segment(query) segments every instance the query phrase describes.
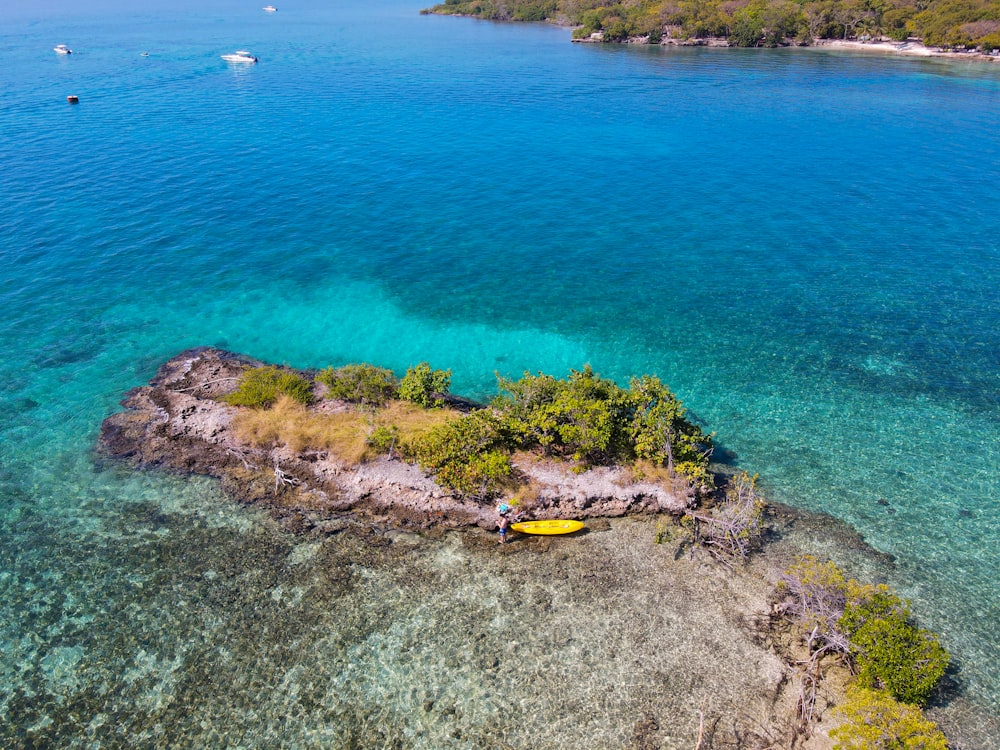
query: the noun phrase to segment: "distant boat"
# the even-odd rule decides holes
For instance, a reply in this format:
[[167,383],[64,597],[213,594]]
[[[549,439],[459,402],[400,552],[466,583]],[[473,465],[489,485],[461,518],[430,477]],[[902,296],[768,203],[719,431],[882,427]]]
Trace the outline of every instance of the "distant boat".
[[146,57],[150,56],[148,52],[143,52],[142,51],[141,56]]
[[238,63],[258,63],[258,57],[251,55],[247,50],[239,50],[233,53],[221,55],[221,58],[229,62]]
[[268,5],[263,7],[264,12],[274,12],[278,9],[274,6],[272,5]]
[[68,95],[67,100],[69,104],[77,104],[79,101],[79,97],[75,95]]
[[59,44],[52,49],[58,54],[67,55],[72,53],[72,50],[64,44]]

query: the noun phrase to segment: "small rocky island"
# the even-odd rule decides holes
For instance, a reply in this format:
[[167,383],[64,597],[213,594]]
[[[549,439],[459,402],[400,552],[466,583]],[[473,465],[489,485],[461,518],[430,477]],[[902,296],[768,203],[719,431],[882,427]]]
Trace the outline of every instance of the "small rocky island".
[[[259,505],[302,526],[337,529],[346,513],[405,528],[481,526],[495,528],[494,498],[504,486],[487,486],[485,492],[461,492],[440,482],[414,462],[406,460],[394,449],[359,462],[317,445],[291,446],[283,441],[247,440],[238,428],[243,407],[231,405],[225,399],[236,391],[241,378],[248,370],[267,367],[261,362],[213,348],[188,349],[166,362],[149,384],[131,391],[123,402],[126,410],[109,416],[102,425],[99,447],[104,454],[124,459],[136,467],[152,467],[218,477],[228,493],[242,502]],[[696,492],[692,483],[644,480],[622,466],[590,466],[581,472],[577,463],[521,452],[511,456],[511,473],[531,491],[521,503],[536,519],[616,517],[635,513],[682,512],[693,504]],[[329,389],[315,382],[316,393],[302,412],[317,416],[343,414],[354,407],[348,400],[327,397]],[[448,396],[444,405],[453,407],[451,414],[469,412],[473,405]]]
[[[368,364],[299,372],[209,347],[187,350],[167,361],[149,383],[128,393],[123,410],[103,420],[99,451],[135,466],[217,477],[233,498],[265,509],[294,531],[326,540],[348,538],[391,556],[382,543],[340,532],[353,527],[376,537],[422,530],[496,528],[499,498],[533,519],[586,518],[593,531],[551,556],[547,545],[509,545],[538,556],[520,563],[519,582],[560,574],[597,581],[592,596],[624,595],[613,612],[634,608],[638,642],[646,646],[647,617],[672,622],[647,659],[703,688],[700,706],[692,703],[693,687],[674,694],[650,676],[653,699],[632,729],[635,747],[675,746],[678,731],[697,747],[792,747],[801,748],[912,747],[946,750],[948,740],[920,708],[937,700],[950,657],[934,635],[915,624],[908,603],[885,587],[854,581],[833,564],[797,550],[751,556],[762,545],[764,505],[750,474],[710,472],[712,437],[687,417],[681,402],[654,376],[636,377],[624,388],[585,367],[562,380],[541,374],[499,381],[499,394],[486,406],[449,395],[450,373],[420,363],[399,380],[391,371]],[[606,518],[656,514],[655,554],[634,544],[635,517],[612,528]],[[612,680],[612,689],[637,680],[647,665],[641,659]],[[589,652],[620,641],[623,633],[607,633],[583,650],[583,668]],[[473,551],[490,537],[480,533],[452,536]],[[695,567],[714,559],[728,574],[706,575]],[[646,582],[655,581],[648,600],[661,602],[648,612],[642,606]],[[687,716],[661,726],[654,715]],[[618,652],[611,648],[600,663],[617,663]],[[529,623],[539,617],[530,605],[521,616]],[[493,565],[510,557],[490,554],[482,562]],[[684,549],[707,551],[698,564]],[[589,629],[608,628],[608,622],[593,621]],[[498,567],[493,585],[507,573]]]

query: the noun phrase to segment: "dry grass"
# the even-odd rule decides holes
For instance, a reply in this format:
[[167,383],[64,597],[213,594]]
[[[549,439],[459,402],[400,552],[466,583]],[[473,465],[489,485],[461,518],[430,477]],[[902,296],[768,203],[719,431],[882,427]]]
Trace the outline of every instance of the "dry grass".
[[234,424],[238,438],[258,445],[284,444],[294,451],[301,451],[308,448],[327,450],[348,463],[357,463],[363,460],[367,449],[366,440],[370,427],[363,414],[356,412],[344,412],[325,414],[311,412],[304,406],[283,395],[270,409],[241,412]]
[[384,426],[395,426],[399,433],[400,442],[407,445],[418,439],[437,426],[460,417],[461,413],[452,409],[426,409],[410,402],[400,401],[391,401],[384,407],[376,412],[374,416],[374,423],[375,427]]
[[373,456],[366,439],[376,427],[397,427],[400,441],[405,444],[418,438],[434,427],[460,415],[457,411],[440,409],[428,410],[407,402],[392,402],[373,413],[357,410],[329,413],[317,413],[283,395],[270,409],[242,411],[235,419],[234,428],[239,439],[257,445],[283,444],[296,452],[308,449],[326,450],[347,464],[357,464]]
[[516,480],[513,484],[510,502],[520,510],[525,511],[532,509],[538,502],[540,495],[540,486],[532,480],[529,480],[527,484],[517,484]]
[[633,482],[646,482],[658,484],[671,489],[674,489],[676,483],[683,483],[684,480],[676,475],[672,476],[666,467],[655,464],[647,460],[637,460],[629,467]]

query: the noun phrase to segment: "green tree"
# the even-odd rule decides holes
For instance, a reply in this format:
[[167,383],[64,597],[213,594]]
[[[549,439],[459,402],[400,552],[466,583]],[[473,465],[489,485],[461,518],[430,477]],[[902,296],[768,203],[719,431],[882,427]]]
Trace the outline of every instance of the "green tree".
[[382,405],[396,396],[399,386],[399,381],[391,370],[367,364],[351,364],[338,368],[328,368],[319,373],[316,379],[327,385],[328,395],[332,398],[376,406]]
[[444,397],[449,391],[451,380],[451,370],[433,370],[427,362],[423,362],[413,367],[410,367],[399,384],[398,394],[401,399],[415,403],[426,408],[444,406]]
[[498,418],[488,410],[478,410],[433,429],[415,444],[407,447],[407,451],[414,456],[425,470],[434,473],[439,482],[458,491],[485,497],[497,493],[513,472],[507,440]]
[[742,47],[754,47],[763,46],[765,41],[765,32],[763,14],[765,3],[761,0],[754,0],[736,11],[733,15],[733,23],[729,41],[731,45]]
[[558,380],[546,374],[531,375],[527,373],[517,381],[499,378],[500,394],[493,400],[493,406],[520,448],[539,447],[550,455],[565,456],[592,464],[627,463],[637,458],[649,460],[700,484],[709,484],[708,465],[712,439],[686,418],[682,403],[654,375],[632,379],[629,389],[623,389],[613,381],[599,376],[588,364],[580,371],[573,370],[567,380]]
[[855,581],[850,581],[847,588],[848,593],[843,613],[838,622],[838,628],[847,635],[856,667],[858,683],[863,687],[887,690],[897,699],[905,703],[923,705],[947,669],[949,656],[934,634],[913,625],[910,621],[911,614],[907,603],[883,586],[862,586]]
[[710,483],[708,463],[712,450],[712,438],[686,418],[686,410],[680,400],[655,376],[646,375],[632,379],[625,403],[629,422],[628,433],[635,456],[667,467],[670,474],[679,473],[695,483],[706,485]]

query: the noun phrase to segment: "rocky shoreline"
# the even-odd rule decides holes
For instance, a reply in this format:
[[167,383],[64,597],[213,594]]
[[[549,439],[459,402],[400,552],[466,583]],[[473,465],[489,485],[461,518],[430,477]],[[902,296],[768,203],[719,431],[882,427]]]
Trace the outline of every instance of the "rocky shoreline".
[[[991,62],[1000,62],[1000,51],[986,52],[976,49],[959,49],[929,47],[917,40],[896,41],[888,39],[851,40],[817,38],[806,44],[796,43],[792,45],[803,49],[838,50],[956,60]],[[709,37],[684,39],[665,37],[658,42],[651,42],[649,37],[632,37],[622,43],[629,44],[667,46],[728,48],[733,46],[725,37]],[[593,44],[605,43],[601,32],[596,32],[589,37],[570,40],[574,43]]]
[[[228,494],[243,503],[261,506],[300,529],[337,531],[351,518],[408,529],[479,527],[492,530],[496,520],[492,504],[461,495],[441,486],[418,467],[397,458],[382,457],[359,465],[348,465],[326,451],[294,451],[283,445],[255,446],[238,439],[233,424],[239,409],[219,400],[233,391],[244,368],[264,364],[244,356],[212,348],[185,350],[165,363],[148,385],[130,391],[122,403],[126,410],[103,420],[98,451],[139,468],[154,468],[217,477]],[[539,489],[530,509],[533,519],[618,517],[644,513],[683,512],[695,499],[689,489],[669,490],[658,483],[635,481],[626,469],[599,467],[577,474],[558,462],[521,458],[515,459],[516,469]],[[309,408],[320,411],[338,408],[338,404],[323,400]]]

